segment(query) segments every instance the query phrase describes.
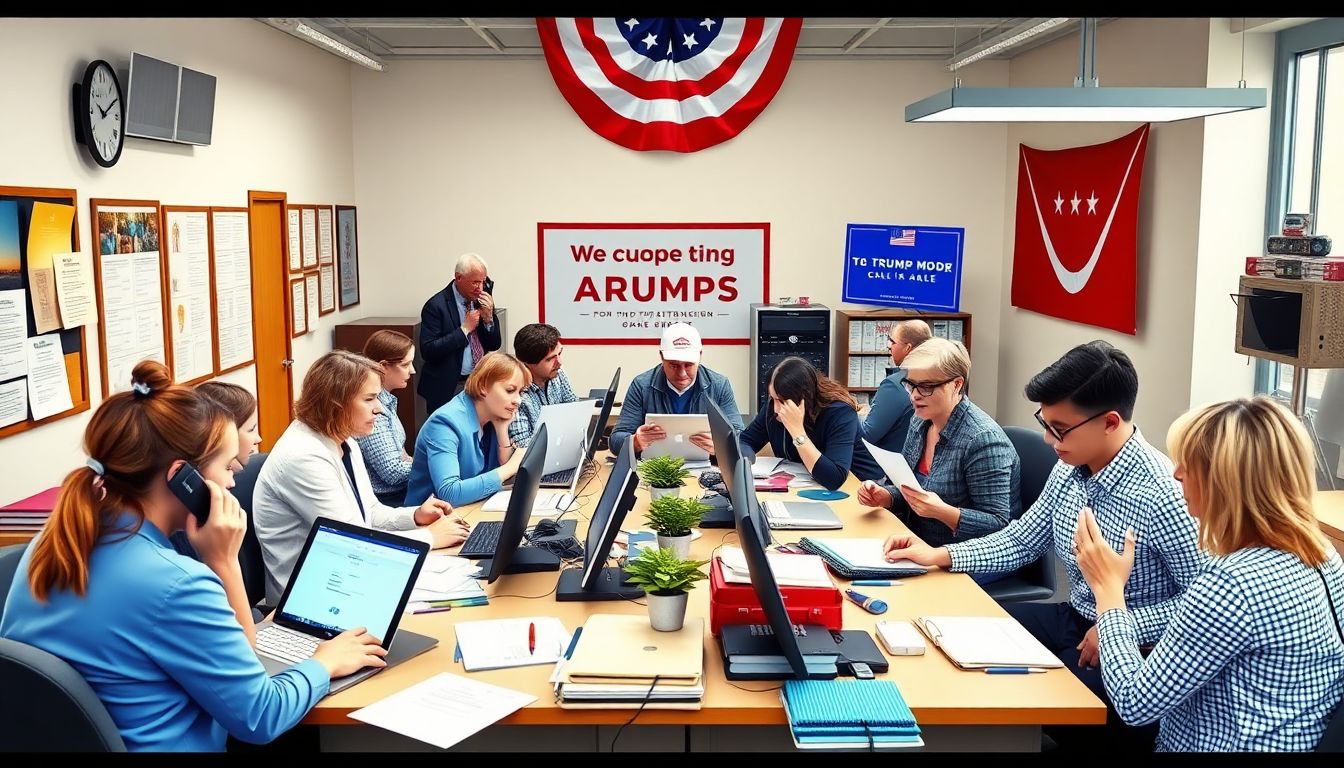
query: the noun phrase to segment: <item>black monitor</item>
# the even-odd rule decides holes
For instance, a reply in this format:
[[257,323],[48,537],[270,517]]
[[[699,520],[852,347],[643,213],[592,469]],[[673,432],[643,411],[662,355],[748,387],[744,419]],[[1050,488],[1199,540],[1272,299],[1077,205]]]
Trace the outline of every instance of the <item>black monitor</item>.
[[[717,403],[710,399],[708,401],[709,408],[707,412],[715,453],[715,460],[723,482],[731,499],[733,481],[731,477],[741,457],[740,435],[733,427]],[[753,483],[748,487],[754,487]]]
[[741,538],[743,521],[748,519],[752,524],[752,533],[756,536],[756,540],[762,550],[770,545],[772,538],[767,518],[757,496],[751,469],[751,462],[742,456],[731,471],[723,474],[732,474],[730,497],[736,527]]
[[546,425],[542,424],[534,435],[520,464],[514,480],[505,517],[503,521],[493,558],[478,562],[482,572],[488,574],[488,583],[494,583],[500,575],[559,570],[560,557],[540,547],[520,547],[528,524],[544,468],[547,443]]
[[560,573],[556,593],[556,601],[597,601],[623,599],[635,600],[644,596],[643,588],[624,582],[623,570],[618,567],[604,567],[609,553],[626,515],[633,506],[638,482],[635,466],[633,441],[626,441],[611,472],[604,490],[590,519],[585,545],[585,561],[582,569],[568,569]]
[[593,458],[598,442],[605,430],[607,421],[610,415],[618,386],[622,369],[618,367],[605,394],[602,399],[598,416],[587,437],[587,444],[584,457],[579,466],[579,471]]

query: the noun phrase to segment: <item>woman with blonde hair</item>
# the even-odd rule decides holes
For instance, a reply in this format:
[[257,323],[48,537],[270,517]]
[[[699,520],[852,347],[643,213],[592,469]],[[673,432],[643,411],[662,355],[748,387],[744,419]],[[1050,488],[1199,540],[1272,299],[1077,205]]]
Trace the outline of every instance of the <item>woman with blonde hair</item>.
[[435,494],[455,505],[469,504],[488,497],[502,489],[503,483],[514,477],[524,454],[510,439],[508,429],[518,409],[524,388],[532,382],[527,366],[511,354],[491,351],[477,363],[460,393],[433,413],[418,433],[405,503],[412,503]]
[[253,503],[253,518],[266,569],[266,604],[277,605],[316,517],[320,516],[402,534],[429,542],[433,548],[452,547],[466,539],[468,525],[452,512],[451,505],[429,495],[415,506],[397,507],[385,505],[375,496],[356,437],[370,433],[382,408],[377,395],[382,390],[381,367],[359,354],[335,349],[319,358],[305,375],[300,396],[294,405],[294,419],[272,448],[256,482]]
[[[935,547],[978,537],[1000,530],[1020,514],[1020,458],[1002,428],[964,393],[972,364],[963,343],[936,337],[923,342],[904,358],[902,386],[911,396],[915,409],[902,453],[923,490],[909,486],[885,487],[865,481],[857,497],[861,504],[892,509],[919,539]],[[1002,577],[1002,573],[974,574],[975,581],[984,584]]]
[[392,392],[405,388],[416,371],[414,366],[415,348],[411,338],[395,330],[383,329],[371,335],[364,345],[363,355],[378,364],[381,370],[382,389],[377,396],[382,408],[371,433],[357,437],[375,494],[385,504],[398,507],[403,502],[410,473],[411,457],[405,450],[406,433],[397,412],[398,398]]
[[1322,534],[1313,512],[1314,460],[1308,433],[1292,413],[1266,397],[1225,401],[1188,412],[1170,427],[1167,445],[1190,512],[1198,521],[1200,546],[1212,556],[1182,596],[1175,614],[1147,659],[1139,652],[1134,615],[1127,608],[1124,587],[1134,562],[1136,541],[1133,530],[1103,529],[1088,508],[1082,510],[1074,543],[1079,567],[1096,597],[1102,674],[1107,692],[1119,716],[1132,726],[1160,721],[1158,751],[1307,751],[1315,748],[1344,692],[1344,642],[1337,610],[1344,598],[1344,564]]
[[[385,653],[363,629],[350,630],[320,645],[312,657],[271,678],[252,650],[253,624],[238,559],[247,521],[228,489],[234,484],[228,467],[239,451],[233,419],[216,403],[189,387],[173,384],[165,366],[145,360],[134,367],[131,391],[111,395],[96,409],[84,433],[87,464],[68,473],[46,527],[20,559],[0,620],[0,636],[37,647],[67,661],[93,688],[131,751],[223,751],[228,734],[246,742],[265,743],[295,725],[328,690],[330,680],[368,666],[382,666]],[[202,525],[170,489],[167,481],[189,465],[199,470],[210,498],[209,514]],[[200,561],[174,553],[167,537],[184,529]]]

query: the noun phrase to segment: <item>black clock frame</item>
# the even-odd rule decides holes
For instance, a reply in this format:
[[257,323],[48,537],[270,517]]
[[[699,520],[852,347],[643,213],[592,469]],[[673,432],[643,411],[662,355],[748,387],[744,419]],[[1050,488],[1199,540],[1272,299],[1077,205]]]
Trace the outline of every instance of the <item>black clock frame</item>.
[[[86,69],[82,81],[73,85],[73,114],[75,126],[75,136],[77,143],[85,146],[94,162],[103,167],[110,168],[118,162],[125,146],[125,126],[126,106],[124,89],[114,67],[106,60],[93,60]],[[111,74],[113,82],[117,89],[118,101],[121,105],[123,118],[116,153],[109,159],[103,159],[92,142],[92,126],[89,119],[89,85],[95,72],[101,65],[107,67]]]

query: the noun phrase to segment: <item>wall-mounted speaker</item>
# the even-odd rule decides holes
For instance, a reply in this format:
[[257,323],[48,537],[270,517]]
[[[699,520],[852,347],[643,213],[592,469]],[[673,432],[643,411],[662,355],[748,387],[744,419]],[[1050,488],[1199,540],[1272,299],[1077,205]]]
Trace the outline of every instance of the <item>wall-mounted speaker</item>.
[[216,77],[136,52],[132,52],[127,91],[127,136],[198,145],[211,144]]

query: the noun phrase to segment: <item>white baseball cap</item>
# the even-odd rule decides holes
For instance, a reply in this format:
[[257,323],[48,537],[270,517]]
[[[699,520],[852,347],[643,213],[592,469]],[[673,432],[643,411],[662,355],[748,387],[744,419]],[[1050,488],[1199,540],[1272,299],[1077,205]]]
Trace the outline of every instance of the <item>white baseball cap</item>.
[[692,326],[685,323],[676,323],[667,327],[663,332],[660,347],[664,359],[682,362],[699,362],[702,348],[701,334]]

